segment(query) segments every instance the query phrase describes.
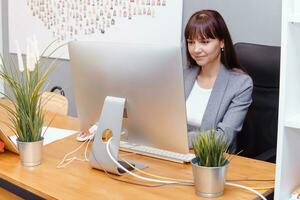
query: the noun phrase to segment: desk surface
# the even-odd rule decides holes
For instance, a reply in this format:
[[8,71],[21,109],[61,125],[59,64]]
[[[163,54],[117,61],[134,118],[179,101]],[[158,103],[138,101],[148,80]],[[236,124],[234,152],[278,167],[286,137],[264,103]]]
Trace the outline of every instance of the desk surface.
[[[194,187],[186,186],[171,185],[154,188],[149,188],[127,184],[109,178],[105,173],[91,168],[87,162],[82,162],[76,161],[62,169],[57,169],[56,166],[66,153],[76,148],[80,143],[75,140],[74,135],[63,140],[57,141],[44,147],[42,164],[36,167],[32,168],[23,167],[17,155],[7,152],[0,154],[0,177],[47,199],[110,199],[202,199],[195,195]],[[250,159],[237,156],[231,162],[228,169],[227,179],[274,179],[275,171],[275,165],[270,163]],[[183,179],[192,179],[192,172],[190,164],[179,164],[160,160],[131,154],[131,155],[126,154],[124,158],[137,160],[149,165],[149,167],[146,171],[165,176]],[[225,186],[224,196],[215,199],[254,199],[257,197],[248,191],[232,187]],[[57,115],[51,126],[69,129],[78,130],[78,121],[74,118]],[[234,182],[253,187],[262,187],[273,186],[275,182]],[[128,175],[121,177],[116,177],[124,180],[137,181]],[[265,195],[271,193],[273,189],[258,190]],[[83,147],[79,154],[83,155],[84,149]]]

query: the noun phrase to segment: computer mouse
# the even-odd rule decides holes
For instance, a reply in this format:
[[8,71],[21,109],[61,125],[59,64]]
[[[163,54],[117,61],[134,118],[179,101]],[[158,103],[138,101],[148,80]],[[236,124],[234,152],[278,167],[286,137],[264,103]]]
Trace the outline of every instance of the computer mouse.
[[83,142],[90,139],[91,141],[93,139],[94,135],[94,134],[87,133],[83,132],[81,132],[77,135],[76,140],[82,142]]
[[91,140],[93,139],[98,127],[97,126],[96,124],[94,125],[93,126],[89,128],[88,132],[83,131],[78,134],[76,138],[77,141],[83,142],[89,139]]

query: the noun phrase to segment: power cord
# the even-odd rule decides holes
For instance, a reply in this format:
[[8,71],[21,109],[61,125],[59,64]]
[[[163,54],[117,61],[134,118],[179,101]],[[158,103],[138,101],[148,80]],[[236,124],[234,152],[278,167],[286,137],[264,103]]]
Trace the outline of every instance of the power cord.
[[187,182],[170,181],[161,180],[149,178],[141,176],[132,172],[128,170],[119,163],[112,155],[109,148],[110,146],[110,142],[111,142],[113,138],[111,137],[108,141],[106,145],[106,150],[108,154],[111,159],[118,167],[126,172],[131,175],[137,178],[147,181],[158,183],[175,184],[182,184],[187,185],[185,184],[191,185],[191,183]]
[[[61,162],[59,162],[59,164],[55,167],[59,168],[63,168],[70,164],[74,161],[76,160],[79,161],[85,162],[89,161],[87,157],[87,153],[88,147],[90,143],[91,140],[90,139],[83,142],[83,143],[78,146],[80,147],[78,147],[72,151],[66,154],[65,155]],[[80,150],[83,145],[84,147],[84,143],[85,144],[87,143],[84,154],[84,159],[78,158],[75,156],[72,157],[70,158],[67,157],[75,153],[79,150]]]
[[[163,179],[176,181],[183,182],[189,182],[193,183],[193,181],[192,180],[184,179],[178,179],[167,177],[157,175],[147,172],[144,171],[138,168],[137,168],[131,164],[131,163],[126,160],[122,158],[119,158],[127,164],[132,168],[141,173],[147,175],[151,177]],[[252,189],[259,190],[273,189],[275,187],[271,186],[269,187],[252,187]],[[235,181],[255,181],[255,179],[250,179],[252,180],[246,179],[242,180],[233,180]],[[232,180],[226,180],[226,182],[231,182]],[[266,181],[264,180],[257,180],[260,181]],[[273,179],[272,181],[274,181]]]
[[247,182],[273,182],[276,180],[272,179],[228,179],[225,181],[232,182],[242,182],[240,181]]
[[157,175],[147,172],[144,171],[138,168],[137,168],[131,164],[131,163],[126,160],[122,158],[119,158],[127,164],[132,168],[141,173],[147,175],[151,177],[163,179],[175,181],[182,182],[193,183],[193,181],[192,180],[182,179],[178,179],[166,177],[161,176]]
[[254,193],[262,199],[265,200],[267,200],[265,197],[255,190],[249,187],[248,187],[238,184],[231,183],[225,182],[225,185],[236,187],[251,191],[252,192]]
[[[106,150],[109,156],[114,163],[120,168],[129,174],[137,178],[148,181],[152,182],[165,183],[169,183],[174,184],[174,183],[187,185],[195,185],[193,184],[194,183],[186,182],[168,181],[156,179],[149,178],[138,175],[128,170],[116,161],[116,160],[112,155],[109,148],[110,148],[110,144],[113,138],[110,138],[107,143],[106,148]],[[244,186],[242,185],[231,183],[226,182],[225,185],[241,188],[252,192],[254,193],[262,199],[264,200],[268,200],[265,197],[255,190],[249,187]]]
[[105,169],[97,159],[96,155],[95,157],[93,150],[92,152],[93,156],[94,156],[95,160],[100,167],[105,173],[108,177],[114,180],[125,183],[134,185],[138,186],[147,187],[160,187],[168,185],[173,185],[171,184],[163,183],[152,185],[140,183],[129,181],[124,180],[116,178],[107,172]]
[[[97,160],[96,161],[100,166],[107,176],[112,179],[115,180],[126,183],[140,186],[149,187],[158,187],[175,184],[190,186],[193,186],[194,184],[192,180],[180,179],[171,178],[167,177],[160,176],[146,172],[135,167],[127,161],[124,159],[121,160],[123,161],[133,168],[139,172],[149,176],[151,176],[155,178],[166,179],[164,180],[154,179],[141,176],[134,173],[128,170],[124,167],[117,161],[115,159],[112,155],[109,148],[111,141],[114,138],[110,138],[107,143],[106,146],[106,150],[109,156],[114,163],[120,168],[129,174],[137,178],[148,181],[157,183],[161,183],[159,184],[153,185],[137,183],[119,179],[114,177],[107,172]],[[92,139],[89,139],[85,141],[74,150],[66,154],[65,155],[63,159],[57,166],[57,168],[64,168],[75,160],[84,162],[89,161],[87,157],[87,152],[89,144]],[[274,187],[252,188],[238,184],[230,183],[228,182],[239,181],[275,181],[273,180],[268,180],[246,179],[242,179],[240,180],[227,180],[225,184],[229,186],[237,187],[248,190],[254,193],[261,198],[261,199],[266,200],[266,198],[255,190],[256,189],[269,189]],[[71,155],[81,149],[81,147],[85,145],[83,144],[87,144],[85,150],[84,155],[84,159],[77,158],[76,156],[69,158],[67,156]],[[170,180],[168,181],[165,180]]]

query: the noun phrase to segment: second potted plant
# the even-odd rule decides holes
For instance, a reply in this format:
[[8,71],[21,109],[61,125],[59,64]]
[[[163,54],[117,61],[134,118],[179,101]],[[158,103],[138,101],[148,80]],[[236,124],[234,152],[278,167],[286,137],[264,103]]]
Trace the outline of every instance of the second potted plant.
[[[0,102],[0,106],[7,111],[10,122],[8,125],[17,138],[17,143],[22,165],[27,166],[31,166],[40,165],[42,156],[43,136],[42,128],[44,124],[44,117],[43,106],[40,99],[43,90],[42,88],[49,74],[53,67],[55,62],[50,63],[50,65],[40,63],[40,58],[35,41],[27,44],[27,62],[24,66],[22,57],[17,42],[17,48],[18,68],[14,65],[7,65],[6,66],[1,56],[2,62],[2,69],[0,72],[0,76],[11,92],[7,94],[1,93],[10,101],[12,105],[12,107]],[[45,49],[47,49],[54,43],[52,43]]]
[[193,146],[196,157],[192,161],[193,174],[196,192],[197,196],[208,197],[217,197],[222,195],[224,190],[225,178],[228,164],[231,156],[227,154],[229,147],[226,137],[224,135],[218,136],[215,130],[212,130],[207,132],[200,132],[199,136],[193,141]]

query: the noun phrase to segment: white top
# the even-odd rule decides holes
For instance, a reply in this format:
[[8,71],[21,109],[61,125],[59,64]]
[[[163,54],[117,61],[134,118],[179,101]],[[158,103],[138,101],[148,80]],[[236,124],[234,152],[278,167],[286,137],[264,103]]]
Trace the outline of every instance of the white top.
[[212,89],[207,89],[201,88],[198,84],[196,79],[190,94],[188,98],[187,97],[186,105],[187,119],[187,123],[192,126],[200,127],[204,113],[206,109],[208,102]]

